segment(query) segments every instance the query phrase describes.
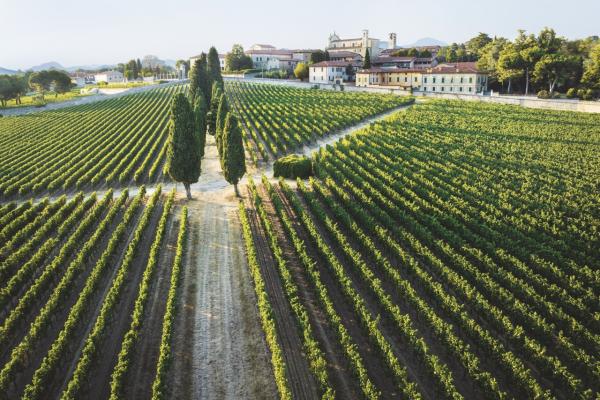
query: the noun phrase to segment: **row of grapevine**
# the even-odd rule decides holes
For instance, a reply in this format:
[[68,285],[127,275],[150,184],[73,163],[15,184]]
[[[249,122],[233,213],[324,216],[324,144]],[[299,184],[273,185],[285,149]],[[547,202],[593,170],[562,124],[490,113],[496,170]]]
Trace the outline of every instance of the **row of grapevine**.
[[268,160],[270,155],[277,156],[288,153],[317,138],[352,125],[366,118],[399,106],[411,103],[414,99],[410,97],[361,93],[346,93],[294,88],[282,86],[236,82],[228,82],[225,87],[226,92],[244,127],[247,143],[251,137],[263,159]]
[[15,117],[3,118],[0,122],[0,149],[4,155],[0,159],[0,192],[3,197],[61,191],[80,188],[121,185],[133,180],[137,183],[156,181],[156,167],[164,162],[164,150],[167,136],[170,101],[174,94],[188,89],[186,85],[171,85],[165,87],[98,102],[59,110]]

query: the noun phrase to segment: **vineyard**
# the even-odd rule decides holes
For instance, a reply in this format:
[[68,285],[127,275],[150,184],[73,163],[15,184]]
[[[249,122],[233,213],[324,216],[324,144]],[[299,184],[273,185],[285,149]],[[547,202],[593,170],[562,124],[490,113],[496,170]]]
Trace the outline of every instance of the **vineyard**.
[[333,132],[338,131],[355,124],[366,118],[400,106],[412,103],[414,99],[410,97],[364,93],[344,93],[322,90],[300,89],[276,85],[254,84],[234,81],[226,84],[226,92],[244,127],[246,145],[254,159],[261,158],[266,161],[299,150],[304,145]]
[[16,117],[2,118],[0,122],[0,193],[2,197],[27,196],[71,190],[82,190],[103,187],[113,187],[119,185],[150,183],[161,181],[161,168],[164,163],[168,130],[169,110],[172,96],[179,91],[187,90],[185,85],[174,85],[163,88],[68,108]]
[[64,196],[55,201],[27,202],[20,205],[9,202],[0,208],[1,261],[0,340],[1,345],[0,398],[46,399],[51,398],[72,399],[163,398],[170,361],[171,331],[186,233],[186,210],[174,212],[174,192],[164,195],[159,188],[147,197],[143,188],[131,199],[126,191],[115,198],[110,190],[101,198],[79,194],[68,201]]
[[600,119],[593,115],[545,111],[463,102],[433,101],[397,113],[314,154],[316,177],[304,182],[249,182],[247,198],[239,207],[261,317],[281,398],[320,398],[491,399],[525,398],[596,399],[600,394],[600,162]]

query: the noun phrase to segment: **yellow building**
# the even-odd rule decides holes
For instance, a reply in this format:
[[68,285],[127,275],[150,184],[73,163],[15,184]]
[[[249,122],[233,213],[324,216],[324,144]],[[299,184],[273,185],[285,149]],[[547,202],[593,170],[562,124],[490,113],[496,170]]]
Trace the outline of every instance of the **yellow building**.
[[487,91],[488,77],[487,73],[478,70],[475,63],[471,62],[463,63],[445,63],[432,68],[422,69],[376,68],[358,71],[356,75],[356,86],[367,87],[380,87],[429,92],[474,94]]

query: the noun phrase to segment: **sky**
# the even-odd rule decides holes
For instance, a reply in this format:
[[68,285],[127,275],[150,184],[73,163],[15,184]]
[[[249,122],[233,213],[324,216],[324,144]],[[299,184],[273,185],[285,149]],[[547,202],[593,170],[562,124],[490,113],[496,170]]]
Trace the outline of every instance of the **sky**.
[[579,38],[600,34],[600,0],[497,0],[429,0],[425,1],[387,0],[345,0],[341,1],[313,0],[292,1],[276,0],[247,1],[233,0],[143,0],[0,0],[0,68],[23,69],[46,62],[55,61],[66,67],[77,65],[114,64],[151,54],[163,59],[186,59],[214,45],[221,52],[227,52],[235,42],[246,48],[255,43],[265,43],[284,48],[325,48],[329,34],[335,31],[342,37],[360,37],[362,29],[369,29],[370,36],[386,41],[390,32],[396,32],[398,45],[409,44],[423,37],[432,37],[448,43],[465,41],[480,32],[514,39],[518,28],[537,33],[545,26],[553,27],[558,34],[570,38]]

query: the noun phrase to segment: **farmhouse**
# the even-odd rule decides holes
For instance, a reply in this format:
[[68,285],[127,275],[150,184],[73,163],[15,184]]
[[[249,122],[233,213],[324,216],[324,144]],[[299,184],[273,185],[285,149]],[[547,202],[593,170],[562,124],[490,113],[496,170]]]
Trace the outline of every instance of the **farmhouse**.
[[124,76],[121,72],[113,70],[112,71],[108,71],[99,73],[94,75],[94,78],[96,83],[101,82],[112,83],[119,82],[123,82],[124,80]]
[[[347,68],[349,64],[347,61],[324,61],[309,66],[309,83],[332,84],[341,84],[345,81],[349,80],[352,76],[347,74]],[[352,64],[354,70],[358,69],[358,64]]]

